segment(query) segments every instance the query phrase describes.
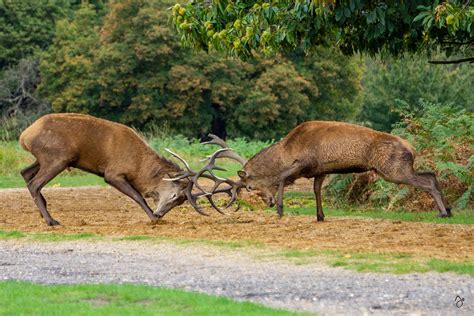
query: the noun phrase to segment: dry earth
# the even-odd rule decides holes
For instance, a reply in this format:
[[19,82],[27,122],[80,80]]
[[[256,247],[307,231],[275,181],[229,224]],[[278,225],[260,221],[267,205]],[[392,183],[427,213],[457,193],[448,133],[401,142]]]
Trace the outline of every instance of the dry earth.
[[266,245],[301,250],[334,249],[346,251],[405,253],[453,260],[474,259],[474,225],[437,224],[342,217],[332,217],[328,211],[325,223],[317,223],[311,216],[286,216],[279,220],[275,213],[262,211],[247,211],[231,212],[226,217],[210,211],[211,216],[205,217],[196,213],[186,204],[173,210],[157,224],[151,224],[146,215],[133,201],[110,188],[91,187],[89,188],[53,188],[43,190],[52,214],[63,225],[55,227],[46,226],[26,189],[0,190],[0,230],[16,230],[28,232],[88,233],[113,236],[140,235],[186,239],[196,239],[261,242]]

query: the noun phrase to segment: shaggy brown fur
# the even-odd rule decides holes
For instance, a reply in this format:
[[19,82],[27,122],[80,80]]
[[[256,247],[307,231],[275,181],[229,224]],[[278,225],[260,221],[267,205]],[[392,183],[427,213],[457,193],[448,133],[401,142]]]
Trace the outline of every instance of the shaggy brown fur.
[[48,225],[55,225],[60,224],[53,219],[47,211],[46,202],[40,191],[51,180],[68,167],[74,167],[103,177],[107,183],[133,199],[141,206],[152,220],[157,219],[142,196],[150,196],[158,200],[161,193],[163,199],[169,195],[176,194],[175,203],[182,204],[185,200],[185,196],[179,196],[180,189],[186,187],[186,180],[178,182],[163,181],[163,177],[173,177],[182,171],[177,165],[161,157],[154,152],[135,131],[123,125],[86,115],[78,114],[51,114],[42,117],[35,122],[20,135],[20,143],[23,148],[33,154],[37,160],[21,172],[36,203],[42,216]]
[[434,173],[418,173],[414,171],[413,166],[415,153],[413,147],[405,140],[399,137],[360,126],[346,123],[329,121],[311,121],[302,124],[293,129],[284,139],[259,153],[250,159],[239,174],[244,185],[251,189],[256,189],[269,205],[273,205],[275,201],[274,195],[278,192],[277,201],[278,214],[283,215],[283,187],[300,177],[315,178],[314,189],[317,202],[317,219],[323,221],[324,217],[321,201],[321,188],[325,175],[333,173],[342,173],[361,172],[373,170],[389,182],[410,184],[427,191],[432,195],[437,203],[441,216],[450,216],[450,210],[442,194]]

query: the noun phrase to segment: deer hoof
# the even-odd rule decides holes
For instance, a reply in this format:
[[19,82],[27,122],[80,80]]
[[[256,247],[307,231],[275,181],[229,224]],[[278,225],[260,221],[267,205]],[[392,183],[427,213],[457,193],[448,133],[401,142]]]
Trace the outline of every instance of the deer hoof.
[[150,216],[150,220],[152,223],[156,223],[160,221],[161,217],[159,216],[157,216],[153,215],[155,216]]
[[448,217],[451,217],[452,215],[451,209],[452,208],[448,207],[447,206],[446,211],[448,215]]
[[450,213],[444,212],[440,212],[438,215],[439,218],[444,218],[451,217],[451,213],[449,212]]
[[318,214],[317,219],[318,222],[323,222],[325,217],[323,216],[319,216]]
[[57,221],[53,219],[49,219],[48,221],[47,219],[47,225],[50,226],[56,226],[61,224]]

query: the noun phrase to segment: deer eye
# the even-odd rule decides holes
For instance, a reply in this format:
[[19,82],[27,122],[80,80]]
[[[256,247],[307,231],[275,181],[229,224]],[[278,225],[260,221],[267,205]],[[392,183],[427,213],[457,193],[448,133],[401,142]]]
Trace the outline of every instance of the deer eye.
[[174,200],[177,196],[177,194],[175,193],[171,195],[170,200]]

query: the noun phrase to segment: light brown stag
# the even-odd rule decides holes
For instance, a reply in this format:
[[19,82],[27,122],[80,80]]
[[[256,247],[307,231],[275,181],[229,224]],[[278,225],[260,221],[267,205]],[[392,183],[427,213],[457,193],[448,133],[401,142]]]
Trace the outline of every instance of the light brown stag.
[[[214,165],[217,155],[223,157],[228,149],[220,149],[211,156],[207,164],[198,172],[192,170],[185,160],[170,151],[172,155],[181,160],[186,168],[184,171],[177,165],[154,152],[136,132],[124,125],[82,114],[49,114],[37,120],[20,135],[20,145],[35,156],[36,160],[32,165],[20,171],[42,216],[48,225],[59,225],[58,221],[54,220],[48,212],[46,201],[40,191],[51,180],[67,168],[74,167],[103,177],[107,183],[132,199],[140,205],[152,221],[159,219],[174,207],[181,204],[187,200],[199,213],[206,215],[196,203],[198,197],[206,197],[215,209],[221,212],[212,199],[212,194],[221,193],[232,195],[232,186],[236,186],[232,180],[215,177],[211,170],[220,168]],[[200,186],[201,192],[192,193],[193,186],[196,186],[199,176],[215,180],[215,187],[209,192],[205,192]],[[143,197],[149,197],[155,199],[156,207],[154,213]]]
[[[439,210],[439,217],[446,217],[451,216],[451,210],[443,195],[435,174],[431,172],[416,172],[413,167],[415,156],[414,148],[405,140],[397,136],[348,123],[329,121],[310,121],[297,126],[281,141],[263,150],[247,161],[241,160],[245,167],[237,173],[241,179],[240,186],[244,186],[249,190],[256,190],[266,203],[270,206],[277,204],[278,215],[283,216],[283,199],[284,187],[301,177],[314,178],[314,192],[316,197],[317,221],[324,221],[321,197],[321,188],[326,174],[363,172],[372,170],[387,181],[399,184],[409,184],[430,193],[434,199]],[[223,141],[214,136],[214,143],[226,147]]]

